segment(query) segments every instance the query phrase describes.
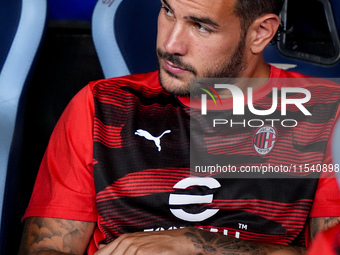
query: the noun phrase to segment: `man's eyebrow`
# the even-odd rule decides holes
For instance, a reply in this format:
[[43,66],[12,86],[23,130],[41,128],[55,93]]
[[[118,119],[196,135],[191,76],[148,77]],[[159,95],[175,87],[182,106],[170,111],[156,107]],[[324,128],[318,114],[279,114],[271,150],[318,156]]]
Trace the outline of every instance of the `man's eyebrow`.
[[161,0],[161,1],[169,10],[173,10],[172,9],[169,3],[165,0]]
[[212,27],[216,28],[216,29],[220,27],[219,24],[218,24],[209,18],[205,17],[188,16],[184,18],[188,19],[201,23],[212,26]]
[[[189,15],[191,16],[186,16],[185,19],[191,20],[208,25],[209,25],[217,29],[218,28],[220,27],[219,24],[218,24],[209,18],[207,17],[200,17]],[[173,10],[167,0],[161,0],[161,1],[169,10],[173,11]]]

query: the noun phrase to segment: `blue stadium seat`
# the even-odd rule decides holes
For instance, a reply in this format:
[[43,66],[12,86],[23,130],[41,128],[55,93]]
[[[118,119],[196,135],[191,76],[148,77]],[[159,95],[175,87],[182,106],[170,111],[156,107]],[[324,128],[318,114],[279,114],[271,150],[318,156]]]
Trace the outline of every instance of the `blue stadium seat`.
[[[25,91],[25,84],[42,37],[45,25],[46,11],[46,0],[2,0],[0,3],[0,32],[1,36],[0,45],[0,220],[0,254],[6,254],[5,249],[9,244],[7,239],[8,229],[16,227],[10,224],[13,216],[17,214],[17,206],[19,206],[13,191],[18,188],[18,183],[16,179],[17,169],[17,155],[19,155],[21,150],[20,139],[22,130],[20,116],[20,102],[23,100]],[[18,247],[12,247],[13,252]]]
[[55,21],[62,21],[89,22],[91,21],[91,19],[94,7],[97,1],[95,0],[48,0],[48,19]]
[[135,0],[109,0],[103,1],[99,0],[96,4],[92,20],[92,31],[94,43],[104,74],[106,78],[120,76],[132,73],[140,73],[153,71],[158,68],[157,60],[155,52],[156,47],[157,19],[161,5],[160,1],[150,0],[137,1]]
[[[21,204],[20,213],[22,217],[29,202],[38,170],[51,134],[56,123],[65,108],[74,95],[90,81],[104,78],[92,40],[90,18],[97,0],[45,0],[48,1],[46,26],[42,42],[34,64],[34,69],[30,76],[29,82],[25,88],[25,101],[21,100],[20,121],[23,123],[19,126],[23,129],[21,152],[17,161],[19,172],[16,176],[17,180],[21,181],[20,186],[16,191],[18,200]],[[21,223],[15,231],[20,234]]]
[[275,44],[268,46],[264,52],[264,56],[266,61],[280,67],[312,76],[317,77],[331,78],[338,77],[340,72],[340,1],[336,0],[285,0],[285,2],[281,17],[284,28],[290,32],[282,34],[280,40]]

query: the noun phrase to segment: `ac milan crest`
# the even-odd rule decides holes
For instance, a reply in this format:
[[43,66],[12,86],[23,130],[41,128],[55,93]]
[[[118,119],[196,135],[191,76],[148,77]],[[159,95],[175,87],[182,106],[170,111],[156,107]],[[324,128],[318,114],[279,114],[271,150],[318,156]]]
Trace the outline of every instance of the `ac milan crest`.
[[257,129],[253,137],[253,145],[256,152],[261,155],[267,155],[273,148],[275,144],[277,137],[277,132],[275,128],[270,126],[264,126]]

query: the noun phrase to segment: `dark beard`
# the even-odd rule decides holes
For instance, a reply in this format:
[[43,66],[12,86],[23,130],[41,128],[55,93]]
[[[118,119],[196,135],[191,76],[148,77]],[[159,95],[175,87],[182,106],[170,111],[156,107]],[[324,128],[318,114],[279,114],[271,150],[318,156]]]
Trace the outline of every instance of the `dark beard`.
[[[169,61],[180,68],[185,69],[193,73],[196,78],[238,78],[245,69],[246,69],[247,65],[244,59],[245,40],[246,32],[241,32],[240,40],[239,40],[238,44],[231,57],[223,64],[221,69],[217,70],[209,70],[204,73],[202,77],[198,77],[196,69],[192,66],[188,64],[182,62],[181,57],[177,55],[164,52],[157,48],[157,53],[159,64],[161,59]],[[163,82],[163,78],[160,71],[159,73],[159,81],[162,86],[172,94],[176,96],[190,96],[190,83],[184,88],[177,88],[169,89],[164,87]],[[168,75],[176,79],[181,80],[181,77],[177,76],[177,75],[170,72],[165,69],[163,69]]]
[[247,64],[244,59],[245,39],[245,33],[241,33],[241,36],[238,45],[230,59],[226,62],[220,70],[212,71],[208,71],[204,73],[203,78],[229,78],[233,79],[238,78],[241,74],[246,68]]

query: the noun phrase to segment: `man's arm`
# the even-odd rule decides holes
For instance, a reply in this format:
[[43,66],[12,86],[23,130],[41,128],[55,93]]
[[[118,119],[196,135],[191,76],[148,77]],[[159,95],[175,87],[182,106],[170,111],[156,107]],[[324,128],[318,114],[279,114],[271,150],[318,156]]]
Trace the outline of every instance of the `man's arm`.
[[[118,254],[136,254],[138,251],[147,254],[162,254],[163,251],[167,254],[183,254],[184,250],[186,255],[190,253],[197,254],[220,254],[247,255],[257,254],[261,255],[270,254],[274,254],[297,255],[306,254],[306,249],[299,247],[261,244],[246,241],[209,232],[193,228],[167,231],[133,233],[123,235],[102,249],[96,254],[101,255],[110,254],[114,251]],[[35,217],[26,219],[25,228],[19,255],[30,254],[82,254],[84,253],[94,229],[95,223],[84,222],[49,218],[42,218]],[[312,218],[310,221],[310,227],[312,240],[318,232],[334,226],[340,222],[340,217],[326,217],[324,218]]]
[[40,217],[26,218],[19,253],[19,255],[38,255],[70,254],[76,254],[83,255],[87,247],[94,230],[96,222],[85,222],[61,219]]
[[[302,255],[307,253],[307,249],[302,247],[279,245],[273,245],[256,243],[222,235],[223,234],[213,233],[194,228],[155,232],[146,232],[125,234],[121,236],[113,242],[107,245],[98,251],[95,255],[105,255],[114,254],[125,255],[148,254],[189,254],[212,255],[219,254],[242,255]],[[340,222],[340,217],[321,217],[319,218],[311,218],[310,222],[311,240],[320,231],[325,230],[334,226]]]
[[312,241],[318,233],[325,230],[333,227],[340,223],[340,217],[319,217],[317,218],[311,218],[310,221],[310,235]]
[[187,255],[191,254],[198,255],[222,255],[226,254],[231,255],[303,255],[307,253],[307,248],[279,245],[270,245],[251,242],[226,236],[219,233],[214,233],[194,228],[186,228],[184,229],[171,230],[152,232],[144,232],[124,234],[111,243],[100,249],[95,255],[149,255],[154,254],[161,255]]
[[215,233],[194,229],[190,229],[190,231],[186,232],[186,236],[192,241],[199,254],[221,254],[244,255],[277,255],[301,255],[306,254],[307,250],[305,248],[293,246],[275,245],[261,244],[225,236]]

